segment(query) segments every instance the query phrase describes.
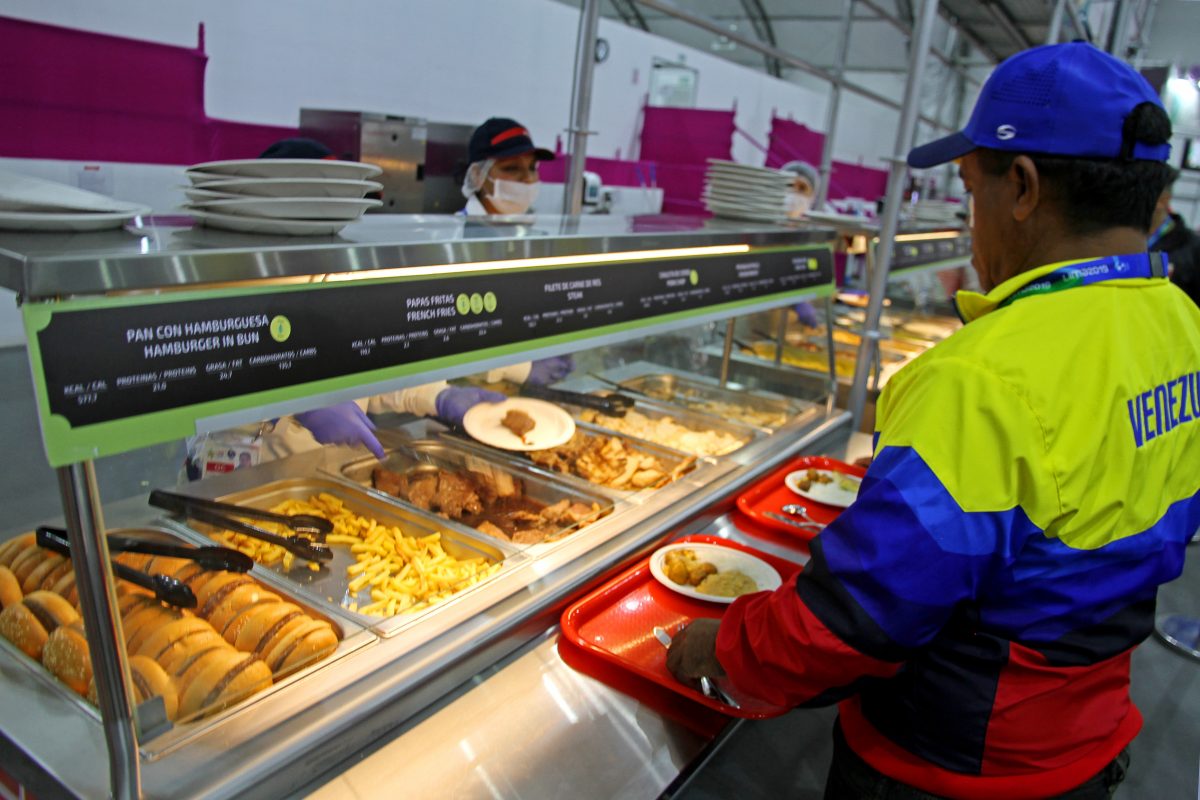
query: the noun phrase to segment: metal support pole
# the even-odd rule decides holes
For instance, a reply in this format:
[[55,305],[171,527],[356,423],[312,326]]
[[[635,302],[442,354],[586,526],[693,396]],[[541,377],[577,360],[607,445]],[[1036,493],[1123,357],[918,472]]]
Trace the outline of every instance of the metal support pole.
[[910,69],[905,91],[900,123],[896,141],[896,154],[891,164],[875,267],[871,277],[869,300],[862,338],[859,348],[849,403],[855,430],[860,425],[866,400],[868,378],[877,347],[880,321],[898,224],[907,170],[905,158],[913,143],[917,123],[922,77],[938,7],[938,0],[923,0],[910,56]]
[[778,309],[779,315],[776,328],[776,345],[774,363],[776,367],[781,366],[785,347],[787,342],[788,312],[788,307]]
[[835,58],[834,76],[836,80],[832,83],[827,109],[821,160],[819,169],[820,183],[813,207],[818,211],[824,209],[828,199],[832,171],[833,145],[840,106],[841,92],[840,82],[844,73],[852,29],[855,0],[846,0],[842,21],[842,31]]
[[1062,24],[1065,8],[1066,0],[1055,0],[1054,7],[1044,43],[1048,45],[1058,43],[1061,33]]
[[836,356],[835,343],[833,335],[834,319],[833,303],[834,299],[832,294],[826,296],[824,304],[826,319],[826,343],[828,356],[830,407],[836,402],[838,387],[838,382],[836,368]]
[[576,51],[576,61],[572,97],[572,116],[568,132],[570,136],[570,156],[569,171],[564,196],[563,213],[567,215],[579,215],[582,210],[582,192],[583,174],[586,162],[587,136],[592,132],[588,129],[595,60],[595,50],[598,26],[599,0],[584,0],[581,9]]
[[98,491],[92,462],[57,468],[80,606],[88,642],[106,742],[108,749],[112,797],[118,800],[134,800],[141,796],[137,738],[127,677],[129,673],[118,616],[114,581],[112,577]]
[[732,318],[727,321],[723,347],[722,361],[720,366],[719,379],[719,384],[722,389],[727,385],[729,376],[731,359],[735,333],[734,326],[736,320]]

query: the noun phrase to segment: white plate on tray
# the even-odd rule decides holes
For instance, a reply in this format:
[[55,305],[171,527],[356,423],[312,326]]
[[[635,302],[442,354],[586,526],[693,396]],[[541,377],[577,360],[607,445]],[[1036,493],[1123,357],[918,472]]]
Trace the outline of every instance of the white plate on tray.
[[368,193],[381,191],[383,187],[380,183],[368,180],[313,178],[235,178],[225,175],[197,172],[200,181],[193,181],[205,190],[220,192],[241,197],[246,196],[292,198],[362,198]]
[[[809,469],[803,469],[789,473],[785,478],[785,484],[789,490],[806,499],[834,507],[845,508],[852,504],[857,497],[861,479],[838,471],[817,469],[811,471],[833,478],[831,483],[818,483],[814,481],[806,491],[799,483],[808,477]],[[843,487],[841,483],[854,486],[853,490]]]
[[[481,442],[501,449],[517,451],[534,451],[559,446],[569,441],[575,433],[575,423],[571,416],[563,409],[549,402],[532,398],[514,397],[498,403],[479,403],[469,409],[463,419],[463,427],[469,435]],[[518,410],[530,415],[536,426],[521,439],[501,423],[509,410]]]
[[683,595],[699,600],[722,604],[731,604],[736,597],[724,597],[701,593],[691,586],[678,584],[668,578],[664,570],[664,562],[667,554],[675,550],[688,549],[694,552],[698,561],[711,563],[720,572],[731,570],[740,571],[756,583],[757,591],[772,591],[782,585],[782,579],[775,569],[761,559],[730,547],[712,544],[683,542],[660,548],[650,558],[651,575],[664,586]]
[[232,199],[205,199],[193,202],[193,206],[212,212],[296,220],[355,220],[370,208],[382,205],[380,200],[344,198],[297,198],[241,197]]
[[138,207],[137,211],[105,212],[92,213],[84,212],[67,213],[63,212],[28,212],[0,211],[0,229],[7,230],[76,232],[103,230],[121,228],[128,222],[139,216],[149,215],[152,210],[148,207]]
[[268,178],[315,178],[365,180],[381,174],[383,169],[376,165],[358,162],[315,159],[240,159],[209,162],[193,165],[184,172],[194,184],[198,182],[196,176],[202,181],[212,180],[214,176]]
[[184,211],[202,225],[213,228],[241,232],[296,236],[333,235],[350,223],[346,220],[292,220],[220,213],[192,206],[184,206]]

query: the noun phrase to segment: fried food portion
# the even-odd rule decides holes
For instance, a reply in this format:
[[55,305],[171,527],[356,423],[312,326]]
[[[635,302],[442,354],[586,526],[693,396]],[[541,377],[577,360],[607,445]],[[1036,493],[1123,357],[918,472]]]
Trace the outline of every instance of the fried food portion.
[[575,475],[596,484],[622,490],[634,490],[659,487],[676,479],[690,469],[696,460],[694,456],[687,458],[673,469],[669,469],[655,456],[628,445],[620,437],[590,436],[577,431],[570,441],[556,448],[531,452],[527,455],[535,464],[556,472]]
[[669,416],[653,418],[632,409],[622,417],[612,417],[593,410],[585,410],[581,415],[581,419],[612,430],[679,450],[701,456],[718,456],[734,451],[745,445],[746,441],[728,432],[705,429],[695,429],[687,427]]
[[525,412],[515,409],[509,409],[500,423],[527,444],[527,442],[524,436],[536,427],[535,421]]
[[757,591],[758,587],[752,578],[737,570],[719,571],[717,567],[709,562],[700,560],[694,550],[686,548],[669,551],[664,557],[663,570],[669,580],[679,585],[692,587],[701,593],[724,597],[734,597]]
[[833,479],[827,474],[817,470],[809,468],[804,478],[796,483],[802,491],[809,491],[814,484],[825,484],[832,483]]

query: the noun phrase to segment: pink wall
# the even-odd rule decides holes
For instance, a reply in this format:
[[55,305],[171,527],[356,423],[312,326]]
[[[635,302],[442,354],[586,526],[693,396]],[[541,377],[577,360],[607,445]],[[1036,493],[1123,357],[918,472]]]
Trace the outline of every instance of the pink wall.
[[198,48],[185,48],[0,17],[0,120],[0,156],[11,157],[169,164],[192,164],[215,159],[256,157],[271,141],[298,134],[295,128],[255,125],[208,118],[204,111],[204,75],[207,59],[203,49],[203,28]]

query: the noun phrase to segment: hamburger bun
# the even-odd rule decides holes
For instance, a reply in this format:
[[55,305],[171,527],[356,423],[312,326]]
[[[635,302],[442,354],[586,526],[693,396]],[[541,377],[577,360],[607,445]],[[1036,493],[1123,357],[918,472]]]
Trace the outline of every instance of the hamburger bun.
[[64,558],[64,560],[55,567],[47,572],[41,579],[38,585],[34,587],[34,590],[40,589],[48,591],[52,590],[53,586],[65,575],[73,571],[73,565],[70,558]]
[[20,582],[24,585],[25,580],[34,569],[46,558],[51,555],[57,556],[58,554],[34,545],[23,550],[15,557],[9,567]]
[[38,591],[26,596],[19,602],[6,607],[0,614],[0,633],[30,657],[40,661],[43,649],[51,633],[56,629],[79,619],[78,613],[61,597],[50,592]]
[[121,552],[114,556],[114,560],[125,565],[138,570],[144,570],[146,564],[152,557],[146,554],[129,552]]
[[62,597],[70,604],[74,607],[78,608],[78,592],[75,582],[75,578],[73,569],[68,571],[51,587],[50,591]]
[[0,566],[11,567],[12,561],[27,548],[35,545],[36,537],[33,532],[27,532],[16,537],[0,545]]
[[82,620],[77,620],[69,624],[60,626],[51,633],[43,649],[42,664],[63,683],[80,695],[85,695],[92,676],[92,668],[88,644],[84,632]]
[[170,621],[151,630],[137,649],[129,649],[130,655],[144,655],[156,661],[173,643],[192,634],[205,631],[212,631],[211,626],[203,620],[193,616],[185,616]]
[[212,712],[233,704],[246,697],[271,685],[271,672],[262,661],[251,655],[227,647],[211,651],[191,666],[180,683],[179,713],[182,718],[201,712]]
[[198,589],[194,589],[197,600],[197,615],[207,618],[215,609],[217,604],[229,593],[241,585],[254,585],[255,581],[246,575],[232,572],[220,571],[208,580]]
[[273,675],[277,675],[293,671],[328,655],[336,649],[338,640],[330,624],[326,621],[309,618],[278,637],[265,653],[263,659]]
[[173,575],[185,566],[186,564],[191,563],[189,559],[158,555],[150,558],[141,569],[146,572],[157,574]]
[[[152,660],[143,656],[131,656],[129,660],[130,677],[133,688],[132,702],[136,706],[156,696],[163,697],[166,716],[170,720],[174,720],[178,711],[177,693],[172,680],[163,668]],[[88,684],[86,697],[94,705],[98,705],[97,691],[94,678]]]
[[0,610],[21,600],[23,593],[19,583],[9,568],[0,566]]
[[154,604],[142,607],[131,613],[124,623],[123,627],[128,653],[137,654],[145,640],[159,628],[173,621],[189,615],[180,609],[165,605],[156,601]]
[[223,635],[227,626],[242,610],[266,602],[278,602],[280,599],[278,595],[267,590],[255,582],[235,586],[232,591],[225,595],[212,611],[204,616],[215,629]]
[[234,642],[236,649],[243,652],[260,653],[279,632],[282,627],[298,619],[308,618],[297,605],[286,602],[267,603],[252,607]]
[[[29,570],[21,584],[23,592],[27,594],[42,588],[42,583],[51,572],[65,565],[70,569],[70,560],[58,553],[49,552]],[[66,570],[61,570],[60,576]]]

